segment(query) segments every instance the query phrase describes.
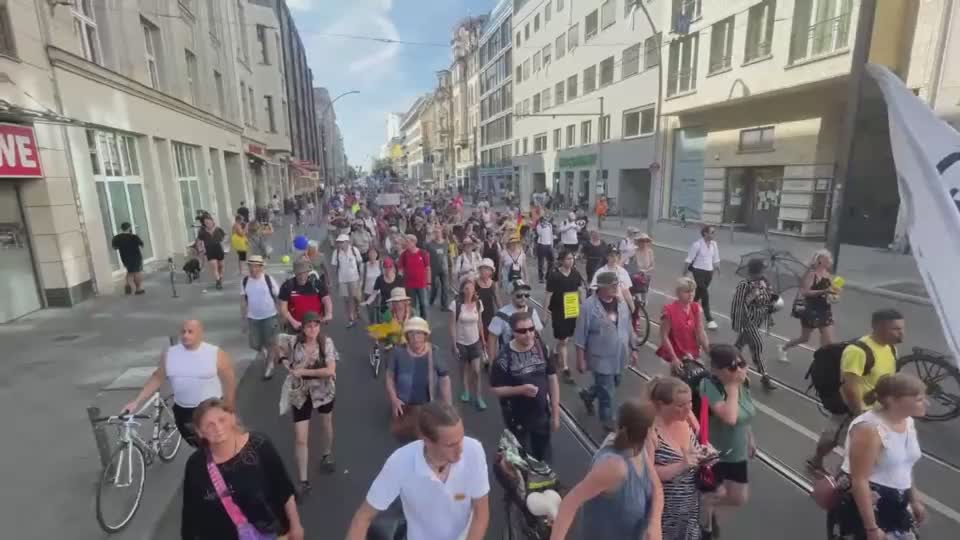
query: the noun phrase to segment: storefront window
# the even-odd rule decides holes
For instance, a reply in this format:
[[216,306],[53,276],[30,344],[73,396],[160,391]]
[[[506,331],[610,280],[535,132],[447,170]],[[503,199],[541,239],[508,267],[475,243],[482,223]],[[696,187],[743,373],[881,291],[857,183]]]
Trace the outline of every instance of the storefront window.
[[40,309],[42,306],[37,285],[27,232],[20,205],[16,185],[11,183],[0,183],[0,299],[0,324]]
[[699,221],[702,217],[704,181],[704,154],[706,139],[706,132],[701,128],[687,128],[678,130],[676,134],[673,167],[670,190],[670,219],[681,219]]
[[196,237],[195,227],[199,225],[196,219],[197,210],[203,210],[210,211],[208,202],[204,196],[206,191],[201,190],[197,170],[196,147],[178,143],[173,143],[177,175],[181,196],[181,201],[184,214],[186,238],[190,241]]

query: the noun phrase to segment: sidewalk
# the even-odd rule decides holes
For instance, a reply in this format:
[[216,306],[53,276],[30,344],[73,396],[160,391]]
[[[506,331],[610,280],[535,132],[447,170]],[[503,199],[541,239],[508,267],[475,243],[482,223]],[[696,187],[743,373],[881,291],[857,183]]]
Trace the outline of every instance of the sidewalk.
[[[100,296],[70,309],[46,309],[0,327],[0,350],[6,351],[0,369],[0,407],[9,412],[0,425],[6,434],[1,472],[7,486],[0,516],[2,522],[14,524],[15,537],[38,538],[102,539],[106,536],[96,524],[94,505],[101,465],[85,408],[96,404],[104,414],[111,414],[135,395],[135,389],[151,372],[170,336],[178,333],[183,319],[194,318],[204,321],[207,341],[220,346],[233,357],[239,382],[253,357],[241,328],[236,254],[226,254],[226,277],[223,291],[216,291],[205,269],[199,281],[188,285],[182,272],[176,274],[179,298],[172,298],[168,272],[153,272],[146,277],[144,296]],[[183,443],[175,463],[155,463],[147,469],[144,496],[139,509],[128,529],[112,537],[147,539],[182,482],[183,465],[191,450]],[[278,261],[284,245],[282,237],[273,242]],[[286,279],[280,268],[269,268],[274,279]],[[119,390],[104,390],[111,385]]]
[[[883,249],[843,244],[841,248],[837,273],[846,279],[849,288],[898,300],[930,305],[928,296],[912,255],[897,254]],[[823,240],[808,240],[772,234],[765,240],[762,234],[736,231],[721,227],[716,236],[722,260],[739,265],[742,255],[771,248],[789,252],[801,261],[809,260],[815,251],[824,247]],[[684,228],[672,222],[657,222],[651,235],[656,247],[686,252],[699,235],[700,224],[689,224]],[[636,227],[642,232],[647,232],[645,219],[613,217],[605,220],[600,233],[610,236],[624,237],[627,227]],[[596,224],[596,219],[592,215],[590,224]],[[497,207],[496,210],[505,211],[506,207]]]

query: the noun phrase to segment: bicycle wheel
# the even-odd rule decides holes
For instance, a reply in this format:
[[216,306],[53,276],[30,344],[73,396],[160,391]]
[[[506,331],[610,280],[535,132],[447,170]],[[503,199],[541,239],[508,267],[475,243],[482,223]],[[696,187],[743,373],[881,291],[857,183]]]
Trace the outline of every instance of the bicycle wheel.
[[633,317],[634,328],[637,338],[637,347],[641,347],[645,345],[649,338],[651,323],[644,304],[637,303]]
[[927,412],[923,419],[929,421],[944,421],[951,420],[960,416],[960,370],[949,362],[948,358],[935,356],[918,352],[897,360],[897,371],[905,371],[915,375],[923,381],[926,387],[929,402]]
[[96,507],[96,518],[101,528],[108,533],[118,532],[128,525],[138,509],[143,492],[146,466],[142,450],[134,443],[125,443],[117,447],[103,471],[97,488]]
[[168,462],[172,461],[176,455],[182,442],[182,436],[178,429],[171,409],[165,405],[161,408],[159,416],[155,421],[159,424],[157,446],[157,453],[161,461]]

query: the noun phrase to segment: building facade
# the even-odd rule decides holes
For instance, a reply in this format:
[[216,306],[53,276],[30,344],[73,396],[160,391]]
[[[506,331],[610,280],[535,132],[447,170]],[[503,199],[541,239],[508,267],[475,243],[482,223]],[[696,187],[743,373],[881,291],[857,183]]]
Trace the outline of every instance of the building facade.
[[478,63],[478,55],[480,36],[486,21],[486,16],[468,17],[460,22],[454,32],[452,50],[454,59],[450,69],[452,80],[452,98],[454,161],[454,176],[456,180],[456,188],[462,191],[471,191],[478,187],[477,163],[479,155],[478,142],[479,128],[477,120],[479,100],[478,95],[479,74]]
[[343,142],[336,116],[336,111],[327,88],[313,88],[314,107],[317,115],[317,123],[321,147],[320,169],[323,182],[342,182],[345,174],[345,162]]
[[478,82],[479,124],[480,189],[492,197],[501,195],[509,191],[517,192],[519,179],[514,177],[513,160],[513,65],[514,53],[512,47],[512,24],[513,0],[501,0],[491,13],[480,38],[478,52],[479,78]]
[[296,27],[295,21],[287,5],[285,0],[251,0],[260,3],[274,2],[280,23],[281,46],[283,50],[283,70],[287,90],[288,118],[291,136],[293,157],[303,163],[301,168],[317,169],[321,160],[320,132],[317,122],[317,113],[313,96],[314,81],[312,72],[309,67],[303,42]]
[[[629,216],[646,216],[651,188],[650,166],[655,163],[655,120],[657,113],[657,55],[645,51],[656,51],[657,36],[642,17],[637,19],[634,4],[609,0],[575,2],[549,1],[520,3],[513,16],[514,86],[514,132],[513,165],[519,176],[520,205],[525,207],[533,193],[549,192],[561,195],[565,201],[594,205],[599,196],[607,197],[612,211]],[[645,2],[650,9],[657,9],[663,0]]]
[[400,127],[403,140],[403,163],[405,167],[404,173],[412,183],[418,184],[424,181],[428,176],[432,178],[432,171],[430,167],[431,156],[427,128],[430,104],[433,98],[431,94],[427,94],[417,99],[406,114]]

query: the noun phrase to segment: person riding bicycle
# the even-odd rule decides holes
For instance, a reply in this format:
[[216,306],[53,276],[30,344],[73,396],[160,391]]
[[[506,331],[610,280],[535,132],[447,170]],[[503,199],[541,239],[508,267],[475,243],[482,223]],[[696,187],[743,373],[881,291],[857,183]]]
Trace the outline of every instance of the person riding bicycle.
[[385,322],[368,326],[368,332],[372,338],[384,343],[385,348],[389,349],[396,345],[407,343],[403,331],[404,325],[412,316],[411,298],[406,293],[405,289],[401,287],[394,287],[390,293],[390,297],[387,301],[389,312],[384,315]]
[[197,447],[198,441],[192,418],[195,409],[203,401],[212,398],[222,398],[229,409],[235,409],[236,379],[232,360],[226,351],[203,340],[204,328],[200,320],[185,320],[182,326],[180,342],[163,352],[158,366],[147,380],[142,389],[134,399],[123,407],[122,411],[135,414],[143,402],[159,390],[162,384],[168,380],[173,391],[174,404],[172,408],[177,427],[184,440],[193,447]]

